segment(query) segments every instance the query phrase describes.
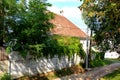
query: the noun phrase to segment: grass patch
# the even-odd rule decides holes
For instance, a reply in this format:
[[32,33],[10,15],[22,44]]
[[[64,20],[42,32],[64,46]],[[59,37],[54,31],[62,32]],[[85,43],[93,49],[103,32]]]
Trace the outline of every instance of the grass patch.
[[113,72],[107,75],[100,79],[101,80],[120,80],[120,68],[117,70],[116,70]]
[[114,62],[106,59],[102,60],[101,59],[99,60],[94,60],[90,62],[90,65],[92,68],[97,67],[108,65],[113,63]]

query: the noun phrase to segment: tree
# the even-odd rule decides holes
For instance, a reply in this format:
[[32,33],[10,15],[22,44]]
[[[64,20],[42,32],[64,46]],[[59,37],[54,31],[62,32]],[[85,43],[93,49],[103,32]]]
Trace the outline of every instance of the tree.
[[[68,56],[70,57],[74,55],[75,53],[81,56],[84,56],[84,52],[82,48],[80,42],[79,44],[79,39],[75,38],[66,37],[58,36],[51,36],[50,33],[50,29],[54,27],[52,23],[50,23],[50,20],[55,17],[53,13],[48,11],[47,8],[47,6],[51,6],[51,4],[47,3],[43,0],[29,0],[29,3],[27,4],[24,2],[27,0],[22,0],[19,2],[14,1],[16,0],[3,0],[4,2],[4,6],[2,9],[4,12],[4,16],[2,16],[4,20],[3,19],[2,25],[4,26],[1,26],[4,34],[0,34],[3,38],[5,45],[6,43],[6,48],[7,52],[15,51],[19,51],[22,56],[26,57],[26,54],[29,53],[33,56],[31,57],[54,57],[54,55],[63,56]],[[67,41],[64,40],[68,39],[67,40]]]
[[46,1],[40,0],[30,0],[28,6],[26,3],[25,5],[25,0],[21,0],[21,1],[22,2],[18,3],[14,0],[5,0],[4,8],[3,8],[5,12],[4,17],[4,21],[5,35],[4,39],[7,46],[7,51],[12,51],[10,50],[19,51],[24,51],[21,53],[26,53],[30,50],[30,46],[35,45],[41,44],[45,42],[46,38],[47,40],[49,36],[49,31],[53,26],[51,22],[50,24],[50,19],[52,19],[54,15],[50,12],[47,10],[47,6],[51,6],[51,4],[44,2]]
[[3,46],[3,32],[4,34],[3,30],[4,22],[3,23],[4,19],[4,2],[3,1],[5,0],[1,0],[0,3],[0,46]]
[[119,4],[120,0],[84,0],[84,1],[81,7],[83,11],[83,18],[85,22],[92,31],[93,29],[94,34],[95,34],[94,38],[97,44],[100,46],[101,50],[105,51],[109,49],[110,49],[114,50],[116,47],[117,46],[120,44],[120,39],[119,41],[120,37],[119,38],[120,30],[119,32],[120,28],[120,13],[119,15],[120,11],[120,6]]

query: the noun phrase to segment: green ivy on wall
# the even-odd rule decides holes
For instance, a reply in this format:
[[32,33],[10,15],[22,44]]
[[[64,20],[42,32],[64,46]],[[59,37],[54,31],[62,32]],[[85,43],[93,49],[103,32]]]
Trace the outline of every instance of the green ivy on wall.
[[46,57],[51,56],[49,57],[54,57],[54,55],[58,55],[59,57],[64,56],[72,57],[75,53],[80,56],[80,57],[85,58],[85,53],[83,49],[82,50],[82,45],[80,43],[80,39],[75,37],[62,36],[58,35],[53,35],[55,36],[51,36],[53,37],[49,39],[44,42],[44,44],[30,45],[30,51],[29,49],[30,54],[31,54],[36,57],[42,57],[42,56]]
[[[59,36],[57,35],[53,37],[58,41],[59,46],[61,46],[63,50],[62,50],[65,56],[66,55],[70,57],[76,53],[78,55],[82,57],[86,56],[85,55],[85,53],[83,49],[82,50],[82,45],[80,43],[80,38],[72,37],[64,36]],[[62,53],[61,51],[60,54]]]
[[[57,35],[53,35],[55,36],[50,36],[48,39],[43,42],[43,44],[29,45],[24,46],[27,47],[23,50],[19,51],[22,56],[25,57],[26,57],[27,53],[28,53],[34,57],[34,58],[43,57],[51,57],[51,58],[55,56],[56,55],[58,55],[58,57],[67,56],[70,58],[71,57],[75,54],[79,55],[80,57],[84,59],[85,57],[85,53],[82,47],[82,44],[80,44],[80,38],[72,37]],[[8,52],[10,48],[8,46],[7,50],[8,48]]]

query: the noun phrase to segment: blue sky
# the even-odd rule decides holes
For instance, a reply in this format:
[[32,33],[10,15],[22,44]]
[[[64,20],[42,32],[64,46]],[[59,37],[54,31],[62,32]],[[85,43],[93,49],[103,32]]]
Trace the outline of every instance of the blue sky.
[[81,13],[78,7],[79,6],[83,3],[79,1],[81,0],[48,0],[46,1],[52,4],[52,7],[47,8],[49,9],[49,10],[58,14],[60,14],[60,11],[63,10],[63,11],[62,15],[66,17],[68,19],[73,23],[76,25],[85,32],[86,32],[86,24],[85,26],[83,19],[82,21]]
[[48,0],[48,2],[49,2],[55,6],[60,7],[58,8],[67,7],[65,6],[70,7],[75,7],[80,5],[82,3],[80,1],[76,0],[72,1],[74,0]]

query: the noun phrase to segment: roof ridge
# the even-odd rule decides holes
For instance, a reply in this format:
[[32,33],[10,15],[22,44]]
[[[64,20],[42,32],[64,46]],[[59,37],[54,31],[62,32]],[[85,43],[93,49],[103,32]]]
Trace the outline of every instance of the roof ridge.
[[57,14],[55,14],[55,18],[51,21],[55,26],[51,32],[54,34],[63,34],[67,36],[81,37],[86,37],[87,36],[85,32],[83,31],[78,27],[76,26],[78,25],[76,25],[69,20],[64,16]]

